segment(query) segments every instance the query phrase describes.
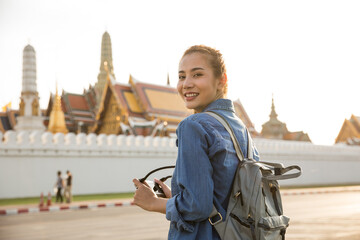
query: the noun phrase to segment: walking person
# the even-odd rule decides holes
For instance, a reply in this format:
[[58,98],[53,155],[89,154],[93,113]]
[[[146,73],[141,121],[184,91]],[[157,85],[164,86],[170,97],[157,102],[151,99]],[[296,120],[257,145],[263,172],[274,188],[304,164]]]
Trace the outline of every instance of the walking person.
[[72,174],[68,169],[67,171],[66,185],[65,187],[64,194],[66,201],[66,203],[71,203],[72,201]]
[[55,184],[56,188],[57,186],[56,202],[60,202],[62,203],[63,201],[62,190],[64,186],[64,182],[61,176],[61,171],[58,171],[57,174],[57,180]]
[[[136,189],[133,203],[148,211],[163,213],[170,222],[170,227],[167,239],[220,239],[219,235],[208,220],[214,206],[225,217],[232,184],[239,161],[229,134],[220,122],[204,112],[212,111],[221,115],[229,122],[240,145],[241,150],[246,157],[248,153],[248,140],[246,127],[236,115],[232,100],[226,99],[227,87],[227,79],[226,70],[222,55],[218,50],[202,45],[196,45],[186,50],[179,63],[179,78],[177,88],[179,94],[188,109],[194,109],[194,114],[188,117],[181,122],[176,130],[177,138],[178,155],[171,183],[171,189],[164,183],[156,179],[155,180],[162,188],[167,198],[159,198],[148,185],[142,183],[137,179],[133,179]],[[258,154],[256,148],[252,147],[254,158],[258,161]]]

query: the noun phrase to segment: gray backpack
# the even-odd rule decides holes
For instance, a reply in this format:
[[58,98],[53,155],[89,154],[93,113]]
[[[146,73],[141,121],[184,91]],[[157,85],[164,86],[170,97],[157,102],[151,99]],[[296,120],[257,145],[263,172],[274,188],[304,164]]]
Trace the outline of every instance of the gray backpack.
[[[253,160],[253,145],[251,137],[248,131],[248,157],[244,158],[243,154],[231,127],[224,117],[214,112],[205,112],[218,120],[226,129],[230,135],[240,162],[237,169],[233,183],[232,190],[228,205],[225,220],[214,206],[208,221],[215,227],[222,240],[233,240],[237,239],[246,240],[281,240],[285,239],[285,233],[290,220],[287,216],[283,215],[283,211],[281,197],[277,180],[293,178],[297,177],[301,175],[301,167],[294,165],[285,168],[281,163],[276,163],[257,161]],[[297,170],[296,173],[288,174],[284,174],[293,169]]]

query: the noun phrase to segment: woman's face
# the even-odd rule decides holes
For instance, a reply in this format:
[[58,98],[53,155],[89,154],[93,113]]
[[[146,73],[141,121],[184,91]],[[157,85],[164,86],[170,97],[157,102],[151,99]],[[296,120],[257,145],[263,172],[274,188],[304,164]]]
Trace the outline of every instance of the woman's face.
[[213,71],[207,59],[208,56],[200,53],[192,53],[184,56],[181,60],[179,66],[179,79],[177,87],[178,92],[184,101],[185,105],[188,109],[194,109],[196,113],[202,112],[207,105],[223,96],[222,89],[223,86],[219,78],[215,78]]

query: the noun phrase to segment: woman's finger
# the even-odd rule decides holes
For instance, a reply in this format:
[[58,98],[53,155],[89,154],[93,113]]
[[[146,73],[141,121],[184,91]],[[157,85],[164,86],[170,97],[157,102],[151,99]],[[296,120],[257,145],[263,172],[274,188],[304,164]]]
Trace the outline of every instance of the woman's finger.
[[144,181],[142,184],[146,185],[147,187],[151,188],[147,182],[148,181]]
[[139,180],[135,178],[134,180],[133,178],[133,182],[136,189],[138,189],[140,185],[141,184],[142,184]]
[[171,198],[171,188],[163,182],[158,179],[154,178],[154,182],[158,183],[162,189],[164,193],[167,198]]

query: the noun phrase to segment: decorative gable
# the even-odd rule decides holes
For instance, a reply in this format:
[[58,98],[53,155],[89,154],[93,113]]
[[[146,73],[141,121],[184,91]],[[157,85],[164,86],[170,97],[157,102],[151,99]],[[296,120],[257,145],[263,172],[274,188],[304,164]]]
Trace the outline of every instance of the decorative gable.
[[360,139],[360,122],[359,120],[360,118],[353,115],[352,115],[349,120],[347,119],[345,119],[343,124],[336,139],[335,138],[335,143],[345,143],[353,145],[354,142],[355,144],[358,140],[356,139]]

